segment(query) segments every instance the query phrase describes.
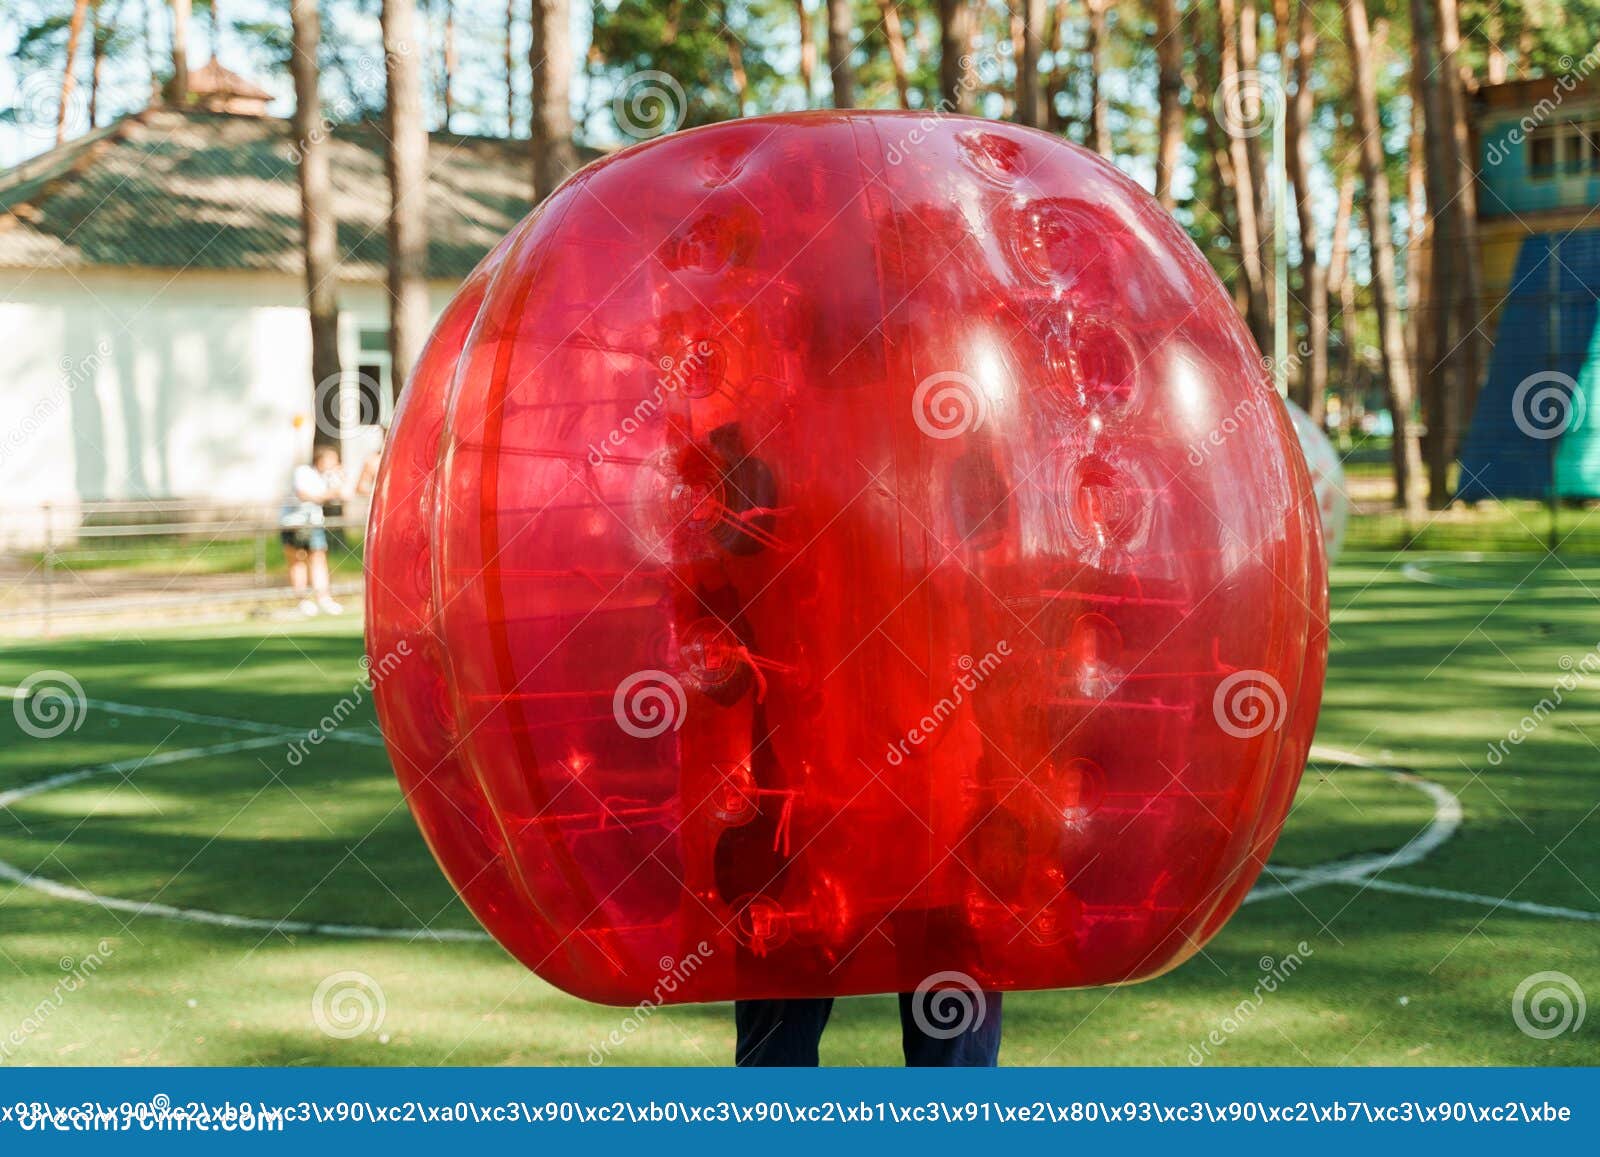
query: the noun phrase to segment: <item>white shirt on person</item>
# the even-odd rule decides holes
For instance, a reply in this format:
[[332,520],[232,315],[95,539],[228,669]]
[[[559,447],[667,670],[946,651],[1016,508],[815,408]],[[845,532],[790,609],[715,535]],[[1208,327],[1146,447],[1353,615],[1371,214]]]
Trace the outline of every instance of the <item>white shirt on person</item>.
[[324,524],[323,503],[337,497],[338,492],[331,476],[323,474],[310,464],[296,466],[291,476],[289,491],[280,514],[280,526],[287,528],[318,527]]

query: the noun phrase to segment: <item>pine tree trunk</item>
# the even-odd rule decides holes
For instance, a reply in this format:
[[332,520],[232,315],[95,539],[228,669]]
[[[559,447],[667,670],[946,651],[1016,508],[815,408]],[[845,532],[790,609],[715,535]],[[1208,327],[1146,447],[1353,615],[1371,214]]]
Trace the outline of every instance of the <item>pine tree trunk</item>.
[[1085,0],[1088,25],[1086,49],[1089,59],[1090,83],[1090,100],[1087,144],[1103,157],[1112,157],[1112,148],[1107,120],[1107,110],[1103,82],[1106,33],[1106,12],[1109,0]]
[[[1258,346],[1263,351],[1272,348],[1272,334],[1265,287],[1265,273],[1262,262],[1262,232],[1258,212],[1259,200],[1245,132],[1237,125],[1225,125],[1238,253],[1245,297],[1247,323]],[[1218,0],[1220,91],[1249,116],[1241,95],[1247,84],[1239,78],[1237,38],[1238,13],[1234,0]]]
[[318,54],[321,34],[318,0],[291,0],[292,47],[290,60],[295,96],[293,119],[294,145],[301,202],[302,250],[311,343],[312,402],[314,418],[313,444],[337,446],[340,441],[338,391],[342,375],[338,335],[339,315],[337,277],[339,257],[326,129],[321,112]]
[[813,31],[811,15],[807,5],[807,0],[794,0],[797,15],[799,40],[801,81],[805,94],[806,107],[811,107],[814,93],[814,78],[817,59],[817,49]]
[[975,72],[971,59],[973,39],[973,17],[969,0],[939,0],[938,9],[940,32],[940,63],[939,67],[940,105],[946,112],[969,113],[974,106]]
[[895,0],[878,0],[891,62],[899,107],[903,109],[910,109],[908,69],[908,53],[901,20]]
[[424,121],[421,75],[422,47],[417,40],[414,0],[383,0],[381,15],[387,79],[386,126],[389,138],[387,161],[391,200],[388,220],[391,381],[396,398],[404,388],[426,338],[431,316],[427,283],[427,159],[428,139]]
[[828,60],[832,84],[833,106],[837,109],[853,108],[855,104],[853,74],[850,62],[851,46],[852,13],[849,0],[826,0],[828,24]]
[[[102,23],[100,0],[91,0],[92,13],[91,46],[91,66],[89,82],[88,117],[88,126],[91,132],[98,126],[99,101],[102,84],[106,41],[111,30]],[[117,14],[113,12],[112,17],[114,22]]]
[[[1251,185],[1254,195],[1261,272],[1258,339],[1264,351],[1272,347],[1276,287],[1274,273],[1274,230],[1280,226],[1275,220],[1271,183],[1265,156],[1272,139],[1272,129],[1268,128],[1243,135],[1244,152],[1250,171]],[[1240,96],[1246,119],[1249,124],[1271,126],[1271,117],[1281,113],[1265,106],[1263,92],[1264,83],[1259,66],[1259,42],[1260,10],[1255,0],[1240,0],[1237,37],[1235,43],[1240,81]]]
[[[1426,297],[1413,302],[1413,315],[1418,318],[1416,351],[1418,370],[1418,391],[1423,404],[1429,507],[1442,510],[1450,501],[1448,474],[1456,438],[1454,425],[1458,411],[1459,361],[1453,354],[1459,345],[1459,313],[1453,306],[1457,292],[1460,245],[1456,224],[1457,216],[1450,203],[1452,158],[1448,123],[1449,112],[1442,84],[1444,78],[1437,54],[1437,35],[1433,20],[1433,0],[1409,0],[1412,29],[1412,69],[1422,114],[1428,263]],[[1422,283],[1425,277],[1413,274],[1413,280]]]
[[1059,98],[1066,92],[1070,81],[1070,70],[1064,48],[1065,32],[1074,0],[1056,0],[1051,8],[1046,45],[1052,57],[1052,67],[1042,82],[1044,109],[1042,127],[1053,133],[1066,133],[1067,119],[1061,110]]
[[1044,120],[1044,104],[1041,92],[1040,64],[1045,17],[1045,0],[1019,0],[1018,8],[1021,18],[1020,54],[1017,59],[1016,72],[1016,122],[1031,127],[1042,127]]
[[1353,281],[1349,276],[1349,250],[1356,178],[1353,171],[1345,170],[1340,177],[1337,205],[1330,240],[1328,271],[1328,290],[1330,302],[1338,300],[1338,318],[1342,339],[1338,392],[1341,398],[1340,417],[1341,427],[1347,430],[1351,414],[1348,392],[1354,381],[1356,365],[1355,346],[1351,329],[1355,312]]
[[[1295,35],[1294,92],[1285,107],[1285,144],[1288,178],[1292,184],[1300,238],[1300,266],[1307,335],[1307,355],[1301,365],[1299,403],[1320,427],[1324,411],[1327,384],[1329,331],[1327,271],[1318,260],[1314,194],[1309,178],[1314,160],[1310,129],[1314,111],[1312,72],[1317,43],[1317,29],[1312,0],[1299,0]],[[1281,0],[1274,13],[1282,42],[1287,40],[1289,0]]]
[[446,0],[444,14],[441,49],[441,70],[442,128],[447,133],[452,131],[454,104],[454,77],[457,67],[455,35],[454,0]]
[[1405,327],[1408,355],[1414,368],[1414,383],[1425,405],[1427,385],[1418,352],[1428,342],[1424,322],[1428,314],[1430,244],[1426,180],[1427,176],[1424,103],[1420,82],[1421,74],[1412,68],[1409,75],[1410,125],[1405,182],[1406,211],[1409,226],[1407,242],[1408,296],[1409,311],[1406,316]]
[[1487,354],[1487,338],[1480,324],[1484,307],[1478,231],[1476,192],[1476,160],[1473,152],[1464,72],[1460,55],[1460,21],[1456,0],[1434,0],[1440,51],[1440,74],[1450,127],[1447,153],[1450,167],[1447,184],[1461,258],[1456,289],[1457,330],[1462,344],[1455,354],[1460,360],[1453,443],[1450,449],[1451,458],[1458,456],[1461,439],[1470,426]]
[[58,147],[65,142],[69,103],[75,84],[75,66],[78,47],[88,7],[88,0],[75,0],[69,21],[62,81],[58,106],[55,142]]
[[1399,312],[1391,220],[1391,203],[1384,160],[1371,39],[1365,0],[1342,0],[1352,75],[1352,91],[1362,180],[1366,190],[1366,211],[1372,259],[1371,284],[1382,352],[1384,377],[1394,430],[1392,456],[1396,507],[1416,511],[1414,481],[1421,473],[1421,456],[1412,419],[1414,396]]
[[1485,40],[1486,64],[1486,77],[1489,84],[1502,84],[1508,79],[1510,59],[1503,46],[1503,27],[1499,9],[1495,8],[1490,13],[1482,25]]
[[532,100],[530,136],[534,173],[534,199],[536,203],[548,196],[578,165],[576,150],[572,141],[573,127],[570,109],[571,57],[569,0],[532,0],[531,17],[530,69],[532,76]]
[[1174,205],[1173,178],[1179,163],[1184,134],[1184,117],[1182,107],[1182,73],[1183,43],[1180,37],[1180,19],[1176,0],[1156,0],[1157,15],[1158,99],[1158,137],[1155,197],[1169,211]]
[[170,0],[172,11],[171,49],[173,72],[166,86],[166,97],[169,103],[180,106],[188,101],[188,36],[191,20],[192,0]]
[[[1217,202],[1215,210],[1211,212],[1221,239],[1226,241],[1230,252],[1238,253],[1237,222],[1231,217],[1231,205],[1234,199],[1232,166],[1228,140],[1213,112],[1218,80],[1214,65],[1218,58],[1202,51],[1197,51],[1191,90],[1191,114],[1201,125],[1204,156],[1210,169]],[[1242,279],[1234,277],[1236,288]]]
[[505,105],[507,121],[507,136],[513,139],[516,135],[516,117],[514,44],[516,24],[516,0],[507,0],[505,14],[504,70],[505,80]]
[[730,82],[737,116],[744,117],[748,91],[748,78],[743,59],[741,41],[729,22],[728,5],[724,2],[719,5],[718,13],[721,33],[727,55],[730,73]]

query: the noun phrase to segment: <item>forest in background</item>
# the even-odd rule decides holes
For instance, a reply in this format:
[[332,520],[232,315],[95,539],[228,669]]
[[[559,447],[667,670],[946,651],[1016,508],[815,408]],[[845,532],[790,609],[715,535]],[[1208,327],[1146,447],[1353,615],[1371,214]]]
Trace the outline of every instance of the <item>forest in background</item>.
[[[397,391],[430,326],[424,280],[425,222],[413,190],[423,187],[430,130],[526,139],[531,200],[538,200],[577,166],[579,144],[603,148],[732,117],[809,108],[896,108],[1003,118],[1058,134],[1106,156],[1151,188],[1210,256],[1263,350],[1272,350],[1274,320],[1285,310],[1291,333],[1287,373],[1292,398],[1343,434],[1366,408],[1388,412],[1395,505],[1412,511],[1450,503],[1453,464],[1481,382],[1496,302],[1482,292],[1476,258],[1479,183],[1469,128],[1477,86],[1539,76],[1585,81],[1599,60],[1600,0],[1011,0],[331,0],[16,0],[17,23],[8,43],[16,91],[4,117],[40,152],[158,100],[187,104],[189,73],[210,56],[272,89],[295,126],[315,383],[337,372],[338,262],[324,139],[329,125],[371,120],[389,137],[391,346]],[[1273,119],[1283,118],[1286,212],[1273,214]],[[1287,247],[1290,275],[1280,302],[1272,271],[1279,241]]]

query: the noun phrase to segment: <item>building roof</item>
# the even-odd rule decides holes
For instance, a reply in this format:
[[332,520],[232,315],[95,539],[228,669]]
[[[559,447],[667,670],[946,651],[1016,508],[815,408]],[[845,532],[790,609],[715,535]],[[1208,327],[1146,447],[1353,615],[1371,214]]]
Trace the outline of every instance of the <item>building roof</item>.
[[187,79],[187,94],[200,108],[243,115],[265,115],[268,105],[274,98],[273,94],[245,77],[225,67],[213,56],[206,64],[190,73]]
[[1480,112],[1520,111],[1534,108],[1547,100],[1554,109],[1568,102],[1580,103],[1600,96],[1600,88],[1591,74],[1573,72],[1554,76],[1533,77],[1479,85],[1474,92],[1474,100]]
[[[289,121],[153,106],[0,174],[0,268],[77,268],[101,266],[302,273],[299,194]],[[450,280],[461,279],[530,208],[531,165],[526,141],[434,133],[428,157],[429,277]],[[380,281],[384,278],[388,200],[384,137],[376,125],[365,123],[334,127],[329,144],[344,280]]]

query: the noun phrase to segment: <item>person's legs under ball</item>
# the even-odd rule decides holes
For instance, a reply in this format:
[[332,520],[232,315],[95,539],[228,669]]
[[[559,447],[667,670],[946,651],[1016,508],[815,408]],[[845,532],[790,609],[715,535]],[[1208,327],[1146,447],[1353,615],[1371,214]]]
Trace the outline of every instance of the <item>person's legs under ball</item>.
[[291,588],[299,603],[299,609],[306,614],[316,614],[316,605],[311,599],[311,578],[308,552],[303,545],[298,531],[285,530],[280,535]]
[[327,551],[329,542],[324,528],[316,527],[310,530],[310,560],[309,564],[311,584],[314,590],[318,609],[327,614],[340,614],[343,608],[331,597],[331,582]]
[[1002,1025],[1002,995],[997,992],[978,992],[963,988],[899,994],[903,1049],[906,1067],[997,1067]]
[[819,1043],[833,1006],[833,999],[735,1001],[736,1039],[735,1064],[741,1067],[817,1067]]

